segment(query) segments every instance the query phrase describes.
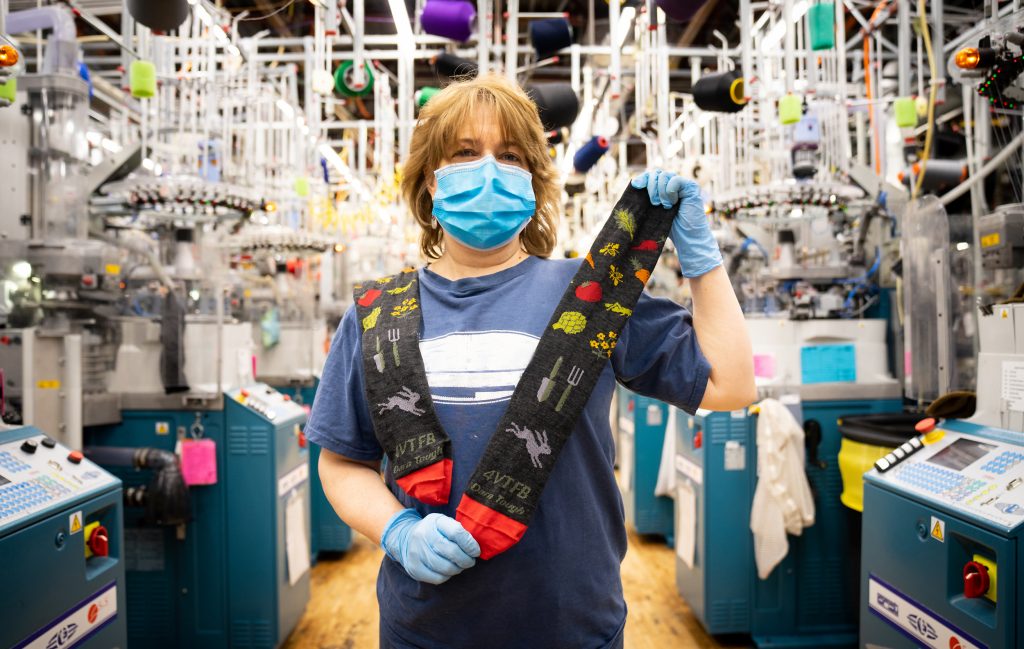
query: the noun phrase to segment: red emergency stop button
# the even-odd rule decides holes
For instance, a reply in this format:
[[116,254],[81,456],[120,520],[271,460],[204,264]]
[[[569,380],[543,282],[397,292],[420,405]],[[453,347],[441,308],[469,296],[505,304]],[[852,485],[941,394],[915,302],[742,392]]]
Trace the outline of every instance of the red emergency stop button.
[[299,448],[307,448],[307,439],[305,433],[300,431],[297,437],[298,443]]
[[87,541],[89,548],[95,556],[105,557],[109,556],[109,534],[105,527],[101,525],[93,529]]
[[694,435],[693,442],[693,446],[694,450],[702,448],[703,438],[702,430],[697,430]]
[[969,561],[964,566],[963,570],[964,596],[968,598],[976,598],[984,596],[989,589],[990,583],[990,579],[987,567],[976,561]]
[[74,464],[80,464],[83,458],[83,454],[79,451],[71,451],[67,457],[68,461]]
[[920,421],[915,425],[915,429],[918,433],[922,434],[926,434],[934,430],[936,426],[936,420],[933,418],[925,418]]

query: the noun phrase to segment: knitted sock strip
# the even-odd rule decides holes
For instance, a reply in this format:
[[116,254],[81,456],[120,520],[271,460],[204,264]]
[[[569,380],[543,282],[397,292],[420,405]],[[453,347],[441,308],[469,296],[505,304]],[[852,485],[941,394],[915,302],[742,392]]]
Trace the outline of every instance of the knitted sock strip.
[[365,390],[376,436],[391,462],[391,469],[398,485],[411,496],[429,505],[447,504],[449,498],[452,469],[451,442],[441,426],[433,406],[419,345],[422,318],[418,274],[413,270],[357,286],[355,292],[357,315],[361,324]]

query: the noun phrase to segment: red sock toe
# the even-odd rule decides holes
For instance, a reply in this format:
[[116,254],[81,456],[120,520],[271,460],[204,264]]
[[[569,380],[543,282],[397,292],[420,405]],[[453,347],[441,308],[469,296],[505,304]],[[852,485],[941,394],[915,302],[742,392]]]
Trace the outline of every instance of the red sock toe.
[[527,529],[527,526],[464,495],[458,506],[456,518],[463,526],[477,541],[481,548],[480,559],[489,559],[507,550],[519,541]]
[[429,505],[443,505],[448,503],[450,491],[452,471],[452,460],[448,459],[443,460],[417,470],[400,478],[396,479],[396,483],[408,494],[419,501]]

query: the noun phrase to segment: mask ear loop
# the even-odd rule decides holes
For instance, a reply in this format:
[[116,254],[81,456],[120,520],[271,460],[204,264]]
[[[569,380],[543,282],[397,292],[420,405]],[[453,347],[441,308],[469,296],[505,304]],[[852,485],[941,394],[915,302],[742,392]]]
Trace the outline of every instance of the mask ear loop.
[[432,215],[431,220],[431,228],[434,230],[438,229],[438,221],[435,216],[434,218]]

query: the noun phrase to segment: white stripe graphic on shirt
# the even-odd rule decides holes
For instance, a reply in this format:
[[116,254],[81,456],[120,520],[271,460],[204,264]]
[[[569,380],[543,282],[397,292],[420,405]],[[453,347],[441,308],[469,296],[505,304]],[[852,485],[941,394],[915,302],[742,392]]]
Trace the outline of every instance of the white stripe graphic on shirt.
[[508,331],[456,332],[419,342],[432,398],[436,403],[471,404],[491,403],[508,400],[533,354],[539,341],[537,337],[520,332]]

